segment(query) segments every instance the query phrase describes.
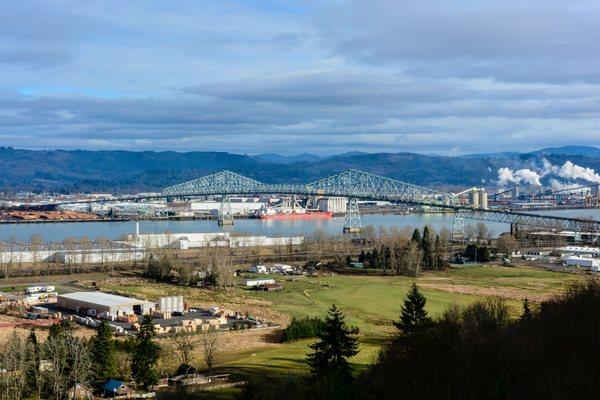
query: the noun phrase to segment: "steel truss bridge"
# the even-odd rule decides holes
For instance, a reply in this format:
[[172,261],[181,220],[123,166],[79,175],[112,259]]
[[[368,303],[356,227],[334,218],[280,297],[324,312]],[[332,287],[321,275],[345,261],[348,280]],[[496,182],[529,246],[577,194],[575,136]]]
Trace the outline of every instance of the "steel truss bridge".
[[[166,188],[161,192],[164,197],[177,197],[222,195],[226,197],[232,195],[282,194],[289,195],[324,196],[340,196],[349,198],[349,204],[357,199],[368,200],[390,201],[405,204],[427,206],[455,211],[456,218],[465,218],[511,224],[511,230],[518,226],[556,231],[589,232],[594,233],[600,232],[600,221],[547,215],[506,211],[477,209],[460,205],[457,195],[437,191],[377,175],[356,170],[348,170],[338,174],[306,184],[270,184],[261,182],[230,171],[224,171]],[[356,220],[356,215],[351,215],[345,221]],[[222,213],[227,209],[222,207]]]

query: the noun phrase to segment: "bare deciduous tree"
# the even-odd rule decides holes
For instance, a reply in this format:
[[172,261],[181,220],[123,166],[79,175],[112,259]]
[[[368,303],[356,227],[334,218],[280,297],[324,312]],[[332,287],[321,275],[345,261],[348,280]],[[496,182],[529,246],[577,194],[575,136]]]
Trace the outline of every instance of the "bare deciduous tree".
[[512,235],[508,234],[504,234],[497,239],[496,244],[499,252],[509,257],[510,257],[512,253],[516,250],[518,245],[516,239]]
[[203,332],[202,337],[202,343],[204,360],[208,368],[208,374],[210,375],[213,367],[216,362],[217,355],[219,350],[219,332],[215,329],[212,328],[207,331]]
[[181,364],[187,364],[189,365],[192,361],[194,350],[196,349],[198,342],[198,338],[193,333],[189,332],[181,332],[177,333],[173,333],[171,337],[175,353],[176,353],[178,357]]

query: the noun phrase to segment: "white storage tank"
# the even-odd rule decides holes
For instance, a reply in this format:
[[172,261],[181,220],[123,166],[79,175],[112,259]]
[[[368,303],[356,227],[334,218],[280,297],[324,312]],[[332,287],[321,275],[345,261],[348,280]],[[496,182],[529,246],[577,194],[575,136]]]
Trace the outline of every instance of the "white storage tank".
[[485,189],[480,189],[479,194],[480,209],[488,209],[488,194]]
[[473,189],[473,190],[469,192],[469,201],[471,205],[472,208],[479,208],[480,202],[479,196],[479,192],[477,189]]

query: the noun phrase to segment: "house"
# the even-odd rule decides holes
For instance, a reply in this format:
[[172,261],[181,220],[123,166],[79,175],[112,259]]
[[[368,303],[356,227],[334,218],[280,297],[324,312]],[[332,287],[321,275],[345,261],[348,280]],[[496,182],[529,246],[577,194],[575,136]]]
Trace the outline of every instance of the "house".
[[281,284],[273,283],[269,284],[261,284],[254,287],[255,290],[260,291],[279,291],[283,289]]
[[109,396],[113,397],[123,395],[131,394],[135,391],[127,386],[124,382],[111,379],[105,383],[102,387],[103,392],[105,396]]
[[275,272],[284,274],[293,272],[293,267],[289,265],[285,264],[273,264],[272,269]]
[[249,271],[252,273],[262,274],[266,274],[268,271],[267,266],[258,264],[251,267],[250,267]]
[[71,387],[67,392],[66,398],[70,399],[79,400],[84,400],[93,399],[93,393],[91,389],[81,383],[77,383],[77,384]]

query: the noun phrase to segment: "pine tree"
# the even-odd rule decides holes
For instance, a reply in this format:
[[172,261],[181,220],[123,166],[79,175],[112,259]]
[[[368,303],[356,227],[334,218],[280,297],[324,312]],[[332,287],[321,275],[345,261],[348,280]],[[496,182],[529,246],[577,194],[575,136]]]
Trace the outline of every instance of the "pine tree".
[[98,327],[96,334],[92,339],[92,357],[94,364],[94,370],[96,381],[103,382],[113,378],[116,378],[118,373],[116,357],[116,350],[114,341],[108,324],[106,321],[102,321]]
[[432,268],[433,264],[432,247],[432,240],[429,228],[428,226],[424,226],[423,235],[421,239],[421,247],[423,254],[423,263],[425,268],[428,269]]
[[434,265],[435,269],[443,269],[443,257],[439,235],[436,235],[434,246]]
[[489,262],[491,258],[490,259],[490,254],[489,250],[487,246],[477,247],[477,261],[484,262]]
[[133,377],[137,384],[146,389],[150,386],[155,385],[158,381],[159,376],[156,370],[156,366],[159,356],[160,350],[160,346],[153,341],[156,335],[154,330],[153,319],[151,315],[145,315],[141,318],[140,325],[140,329],[136,338],[135,353],[132,358],[131,368]]
[[401,311],[400,320],[393,325],[405,334],[410,334],[423,327],[426,327],[432,321],[425,310],[426,298],[421,293],[417,285],[413,283],[405,300]]
[[358,262],[363,263],[364,263],[366,259],[366,255],[364,249],[362,249],[358,259]]
[[346,258],[346,266],[349,267],[350,267],[352,263],[352,259],[350,255],[347,255]]
[[355,336],[358,332],[357,328],[349,329],[344,320],[345,318],[342,312],[333,305],[328,312],[323,328],[320,330],[317,336],[319,340],[309,347],[315,351],[307,356],[307,361],[315,378],[331,378],[335,380],[340,379],[345,382],[351,378],[351,368],[347,359],[358,354],[358,341]]
[[383,261],[383,265],[384,273],[385,275],[385,272],[390,265],[391,259],[391,251],[389,247],[387,246],[385,246],[385,247],[382,254]]
[[378,249],[373,249],[371,253],[370,254],[370,260],[369,260],[371,268],[379,268],[379,263],[378,265],[379,257],[379,252],[376,250]]
[[420,245],[421,243],[421,238],[420,231],[417,229],[416,228],[413,232],[411,241],[412,240]]
[[41,358],[41,352],[35,331],[35,328],[32,328],[26,342],[26,378],[25,391],[27,396],[38,400],[41,397],[42,379],[40,368]]
[[523,321],[530,321],[532,318],[532,312],[529,303],[529,301],[526,297],[523,302],[523,311],[521,317],[520,315],[520,320]]

